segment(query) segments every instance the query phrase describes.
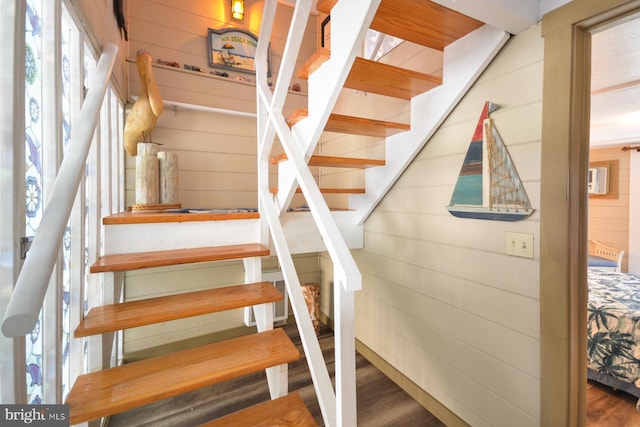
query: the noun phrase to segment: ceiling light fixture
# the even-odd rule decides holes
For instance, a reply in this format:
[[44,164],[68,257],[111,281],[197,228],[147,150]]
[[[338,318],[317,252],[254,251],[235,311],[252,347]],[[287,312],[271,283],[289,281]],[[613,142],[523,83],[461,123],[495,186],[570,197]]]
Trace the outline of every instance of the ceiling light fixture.
[[244,14],[244,0],[231,0],[231,5],[232,17],[235,19],[239,20],[243,20]]

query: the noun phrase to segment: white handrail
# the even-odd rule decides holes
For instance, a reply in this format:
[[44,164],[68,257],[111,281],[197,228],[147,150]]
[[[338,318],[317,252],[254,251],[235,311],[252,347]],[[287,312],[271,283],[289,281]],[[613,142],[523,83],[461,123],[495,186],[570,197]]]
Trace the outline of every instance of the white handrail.
[[29,334],[35,326],[43,303],[52,272],[57,260],[64,234],[82,176],[84,172],[87,158],[100,114],[102,104],[110,78],[118,49],[115,44],[107,44],[104,49],[95,71],[90,81],[89,90],[83,103],[77,123],[68,145],[39,226],[18,278],[2,323],[2,333],[8,337],[17,337]]

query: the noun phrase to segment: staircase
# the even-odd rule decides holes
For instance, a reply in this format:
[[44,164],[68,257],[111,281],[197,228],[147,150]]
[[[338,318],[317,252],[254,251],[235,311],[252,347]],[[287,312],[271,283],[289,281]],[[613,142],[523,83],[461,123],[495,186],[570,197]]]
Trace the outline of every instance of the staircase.
[[[391,0],[367,1],[370,7],[331,0],[319,0],[316,6],[320,13],[330,15],[332,38],[331,49],[321,47],[296,73],[296,77],[309,80],[309,109],[298,110],[285,119],[291,131],[291,137],[303,151],[305,161],[308,165],[336,168],[365,168],[363,187],[338,188],[332,187],[319,189],[324,194],[350,194],[347,208],[352,212],[357,224],[362,224],[384,195],[423,147],[508,39],[508,34],[483,25],[483,23],[430,1]],[[443,53],[442,75],[424,73],[362,58],[358,54],[367,28],[417,44]],[[385,120],[338,114],[331,112],[341,96],[344,88],[410,102],[411,123],[399,123]],[[353,159],[336,156],[317,157],[318,137],[322,132],[341,133],[385,140],[386,154],[384,159]],[[287,164],[287,155],[271,159],[281,165],[278,186],[271,189],[277,195],[279,208],[284,212],[296,192],[291,165]],[[355,16],[367,17],[360,29],[356,24]],[[375,11],[374,16],[368,17],[371,10]]]
[[[270,306],[284,297],[270,282],[256,282],[180,294],[94,307],[86,315],[74,332],[74,338],[110,333],[130,328],[245,307],[257,307],[255,314],[259,332],[240,337],[96,371],[79,376],[67,397],[71,424],[78,424],[105,417],[156,401],[220,382],[263,370],[267,370],[273,400],[256,408],[247,408],[247,414],[261,413],[261,418],[268,424],[312,426],[317,424],[297,394],[288,395],[286,380],[287,364],[299,359],[300,353],[282,329],[273,329],[273,310]],[[257,243],[235,243],[221,245],[157,250],[152,251],[108,253],[99,258],[90,268],[90,272],[110,275],[125,271],[191,263],[242,260],[249,265],[270,254],[269,248]],[[230,415],[233,425],[256,426],[254,416],[248,416],[242,412]],[[255,218],[255,213],[244,214],[214,215],[215,220],[241,221]],[[105,219],[105,223],[118,226],[127,226],[126,216],[118,215]],[[136,215],[136,221],[151,222],[158,221],[158,217],[151,214]],[[214,421],[209,425],[223,425],[226,421]],[[286,419],[296,422],[287,424]]]
[[[105,234],[104,254],[91,268],[91,272],[103,274],[107,283],[116,283],[122,272],[153,267],[242,259],[245,266],[245,283],[224,288],[94,307],[74,332],[77,338],[244,307],[254,307],[258,333],[80,375],[67,397],[71,424],[85,423],[161,399],[266,369],[272,400],[211,422],[206,426],[317,425],[299,396],[287,393],[287,365],[301,356],[283,331],[274,328],[271,305],[283,298],[268,282],[261,281],[261,257],[276,253],[284,276],[325,423],[325,425],[356,425],[355,377],[354,294],[361,286],[361,277],[349,250],[361,246],[364,220],[503,45],[507,35],[432,2],[403,0],[318,1],[318,11],[331,15],[333,41],[330,49],[320,49],[296,75],[309,80],[309,107],[284,118],[282,111],[299,46],[299,33],[305,29],[312,2],[298,0],[275,89],[270,88],[265,79],[266,50],[274,20],[276,0],[266,0],[256,61],[258,104],[258,159],[259,213],[197,219],[201,226],[183,233],[181,227],[194,220],[192,216],[138,215],[134,221],[128,213],[106,218],[103,226],[113,230]],[[336,383],[332,386],[306,308],[292,259],[293,252],[328,251],[334,264],[335,297]],[[445,53],[442,76],[408,70],[356,56],[368,27]],[[408,101],[412,112],[410,124],[332,113],[343,87]],[[315,154],[322,131],[386,139],[385,159],[345,157]],[[291,232],[289,206],[295,192],[303,193],[319,236],[297,246],[284,236]],[[309,166],[365,170],[365,187],[319,188],[310,172]],[[328,208],[322,194],[351,194],[349,209],[337,215]],[[143,229],[151,223],[174,221],[173,239],[168,242]],[[278,187],[269,184],[269,164],[279,164]],[[275,157],[271,154],[276,134],[286,153]],[[298,224],[295,232],[304,234],[308,231]]]

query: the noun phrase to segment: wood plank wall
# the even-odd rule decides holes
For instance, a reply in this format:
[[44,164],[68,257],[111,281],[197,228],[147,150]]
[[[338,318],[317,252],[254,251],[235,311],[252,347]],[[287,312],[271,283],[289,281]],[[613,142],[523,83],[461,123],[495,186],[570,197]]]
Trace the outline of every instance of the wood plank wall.
[[[444,123],[365,223],[365,248],[354,253],[363,274],[363,290],[356,294],[356,337],[424,390],[472,426],[540,426],[539,243],[543,43],[538,26],[512,38]],[[454,218],[446,209],[484,101],[493,101],[502,107],[493,114],[496,126],[507,146],[536,212],[526,220],[514,223]],[[534,259],[519,258],[506,255],[506,231],[534,234]],[[321,277],[324,297],[333,280],[330,262],[323,254]],[[390,116],[381,119],[398,119],[409,114],[407,110],[381,104],[376,110],[389,112]],[[326,141],[322,148],[325,154],[337,149]],[[417,53],[412,60],[427,60]],[[394,51],[400,61],[404,54]],[[323,311],[332,309],[323,303]],[[429,114],[415,110],[412,114]]]
[[[164,100],[228,110],[255,113],[255,84],[236,81],[236,77],[254,81],[255,75],[228,71],[229,78],[210,76],[211,71],[227,71],[209,67],[207,53],[207,28],[221,29],[230,26],[244,29],[259,35],[261,3],[256,1],[245,1],[245,20],[231,22],[229,16],[229,2],[221,0],[189,0],[182,2],[167,0],[138,0],[130,3],[130,42],[129,46],[130,100],[140,92],[139,79],[133,63],[137,50],[146,49],[155,60],[177,61],[182,67],[186,64],[201,67],[203,73],[165,67],[154,67],[154,74]],[[161,149],[175,152],[179,158],[180,200],[185,208],[232,208],[257,206],[256,149],[256,122],[254,118],[199,111],[190,111],[180,107],[174,112],[169,106],[160,117],[156,128],[152,133],[153,140],[163,144]],[[275,82],[286,38],[286,32],[293,9],[279,4],[271,45],[273,76]],[[316,44],[316,16],[312,16],[305,32],[300,57],[300,64],[314,52]],[[128,206],[134,202],[135,174],[135,160],[127,156],[126,185]],[[306,107],[306,86],[301,80],[302,91],[298,93],[291,92],[287,100],[287,112]],[[297,197],[293,206],[304,204],[303,199]]]
[[629,241],[629,201],[630,151],[623,151],[621,146],[599,148],[590,150],[590,164],[603,165],[601,164],[613,165],[610,169],[609,183],[610,193],[602,196],[595,195],[589,196],[589,203],[588,232],[589,236],[609,246],[625,250],[625,254],[622,264],[622,271],[627,271],[628,267]]

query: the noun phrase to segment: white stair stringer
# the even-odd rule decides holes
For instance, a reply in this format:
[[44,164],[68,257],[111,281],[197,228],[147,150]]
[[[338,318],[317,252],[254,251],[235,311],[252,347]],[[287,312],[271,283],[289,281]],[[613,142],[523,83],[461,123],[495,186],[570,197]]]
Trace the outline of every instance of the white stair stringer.
[[[307,162],[314,151],[330,115],[334,108],[355,59],[361,52],[365,36],[375,15],[381,0],[360,0],[356,2],[339,1],[334,7],[331,12],[332,35],[331,40],[331,57],[308,77],[308,116],[292,127],[291,132],[304,153]],[[281,162],[278,179],[277,203],[282,213],[287,210],[295,193],[295,174],[290,170],[292,166],[290,162]]]
[[411,130],[386,138],[386,165],[365,170],[365,194],[350,195],[349,208],[356,211],[357,223],[362,224],[396,181],[430,139],[438,128],[509,39],[509,33],[484,25],[445,48],[443,62],[443,81],[442,85],[411,99]]

